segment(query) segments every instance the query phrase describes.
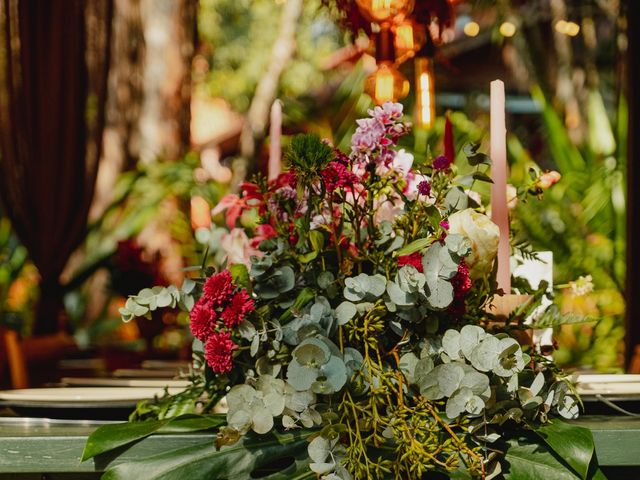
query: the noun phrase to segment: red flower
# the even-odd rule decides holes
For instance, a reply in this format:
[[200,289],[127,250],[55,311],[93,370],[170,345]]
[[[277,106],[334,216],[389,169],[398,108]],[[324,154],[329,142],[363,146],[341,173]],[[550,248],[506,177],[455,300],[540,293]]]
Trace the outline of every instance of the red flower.
[[189,315],[190,317],[190,329],[195,338],[205,342],[210,335],[214,332],[216,324],[217,316],[215,312],[206,298],[203,297],[196,302]]
[[254,302],[250,297],[246,290],[243,289],[234,296],[229,306],[222,312],[221,317],[227,327],[232,328],[242,322],[246,314],[254,310]]
[[208,364],[215,373],[228,373],[232,368],[232,353],[238,346],[232,341],[229,333],[225,331],[220,332],[215,332],[210,336],[205,345],[205,358]]
[[349,170],[343,163],[337,161],[333,161],[322,171],[322,175],[326,189],[329,193],[333,193],[337,189],[352,185],[358,181],[358,176]]
[[261,242],[274,237],[278,235],[276,231],[271,225],[267,224],[261,224],[256,227],[255,234],[252,239],[251,237],[250,244],[252,247],[257,249]]
[[204,297],[215,306],[219,306],[228,301],[233,292],[234,287],[232,283],[232,278],[231,274],[227,269],[217,274],[213,275],[206,280],[203,290]]
[[287,186],[295,189],[297,183],[295,173],[287,171],[287,172],[280,173],[276,179],[272,181],[270,186],[274,186],[276,189],[281,188]]
[[435,170],[444,171],[448,171],[452,163],[446,156],[442,155],[440,155],[434,160],[432,165]]
[[423,274],[422,255],[418,252],[416,252],[408,255],[398,256],[398,267],[402,267],[406,265],[410,265]]
[[456,275],[450,280],[454,288],[454,295],[456,299],[461,299],[468,293],[472,286],[472,282],[469,275],[469,268],[463,258],[458,268]]
[[448,112],[445,118],[445,126],[443,144],[444,142],[444,156],[448,159],[449,165],[453,164],[455,159],[455,151],[453,133],[453,129],[451,121]]
[[431,192],[431,185],[429,182],[425,181],[421,181],[418,185],[417,189],[418,189],[419,194],[426,196],[429,196]]

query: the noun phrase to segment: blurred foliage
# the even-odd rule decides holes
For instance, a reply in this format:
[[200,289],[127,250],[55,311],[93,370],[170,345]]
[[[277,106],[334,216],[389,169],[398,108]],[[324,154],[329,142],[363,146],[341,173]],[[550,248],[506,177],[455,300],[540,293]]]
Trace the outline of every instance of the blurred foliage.
[[38,274],[36,268],[28,259],[28,253],[26,249],[19,241],[13,232],[8,218],[0,215],[0,325],[23,332],[27,331],[32,325],[35,307],[38,295]]
[[[206,172],[201,166],[199,155],[191,152],[182,161],[172,162],[158,160],[121,174],[113,190],[113,201],[96,221],[88,227],[83,260],[68,283],[65,305],[77,337],[82,345],[114,344],[125,347],[138,345],[139,333],[145,334],[148,321],[140,326],[140,331],[122,329],[118,311],[120,297],[116,291],[105,291],[96,318],[87,319],[89,302],[95,302],[97,298],[89,280],[98,270],[105,269],[112,271],[116,268],[118,247],[123,241],[136,238],[150,228],[153,232],[152,237],[161,239],[163,248],[168,248],[180,265],[171,264],[173,277],[168,280],[174,281],[183,266],[200,263],[203,250],[195,240],[190,217],[190,199],[194,196],[202,196],[212,207],[226,191],[226,187],[210,180]],[[155,348],[175,349],[186,340],[184,333],[185,319],[172,313],[154,319],[158,331],[164,323],[164,331],[152,341]],[[127,273],[116,271],[116,277]],[[150,257],[148,261],[159,261]]]
[[[558,300],[563,309],[602,318],[597,325],[565,326],[559,334],[560,349],[554,356],[559,362],[568,365],[589,367],[601,370],[620,367],[622,363],[625,265],[625,175],[627,130],[626,101],[621,96],[616,119],[609,119],[604,109],[591,108],[589,118],[590,141],[578,147],[572,143],[560,117],[547,102],[539,88],[534,87],[531,94],[543,108],[542,117],[544,133],[549,151],[557,169],[562,175],[562,180],[547,192],[542,202],[519,203],[515,217],[515,229],[531,243],[535,250],[550,250],[554,252],[554,279],[557,284],[564,284],[583,275],[592,275],[595,291],[585,297],[575,297],[570,290],[563,291]],[[515,137],[511,136],[508,141],[512,162],[511,180],[516,183],[527,175],[530,167],[538,168],[536,163]],[[591,102],[599,102],[599,91],[590,92]]]
[[[195,61],[194,79],[205,93],[211,96],[225,98],[239,113],[248,110],[256,86],[270,60],[271,50],[279,30],[280,14],[284,2],[272,0],[201,0],[198,21],[200,40],[200,52]],[[284,72],[279,85],[281,95],[290,98],[298,98],[323,87],[331,73],[323,70],[323,63],[331,53],[344,44],[343,35],[332,20],[326,8],[322,8],[320,0],[309,0],[304,2],[304,11],[297,30],[296,53]]]

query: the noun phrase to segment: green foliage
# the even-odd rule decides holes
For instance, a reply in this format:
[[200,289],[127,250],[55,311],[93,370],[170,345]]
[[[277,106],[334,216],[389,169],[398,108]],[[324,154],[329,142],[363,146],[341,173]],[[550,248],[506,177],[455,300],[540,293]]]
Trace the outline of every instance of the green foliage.
[[[617,145],[616,150],[605,155],[593,149],[593,142],[577,146],[572,143],[560,117],[547,101],[539,87],[534,87],[531,94],[542,107],[543,128],[553,162],[562,176],[561,181],[546,192],[540,202],[520,202],[514,217],[514,226],[520,238],[526,238],[535,250],[550,250],[554,252],[554,279],[557,284],[565,284],[587,274],[592,276],[596,291],[582,299],[576,298],[567,291],[559,298],[563,313],[571,308],[578,317],[598,317],[600,324],[562,328],[560,340],[560,351],[555,354],[560,364],[588,365],[601,369],[610,369],[620,365],[623,331],[625,252],[625,211],[624,190],[626,130],[625,116],[620,113],[626,108],[626,100],[620,96],[618,117],[611,121],[604,110],[594,109],[588,119],[589,125],[599,124],[603,130],[616,132],[613,146]],[[539,172],[539,167],[523,148],[515,137],[508,138],[509,151],[514,162],[512,166],[512,179],[516,183],[523,180],[532,168]],[[545,322],[554,323],[552,310],[545,317]]]
[[[35,281],[35,275],[31,282],[25,278],[29,269],[28,254],[26,249],[19,241],[12,231],[9,220],[0,214],[0,324],[23,332],[29,326],[35,301],[35,295],[37,288]],[[22,298],[18,300],[9,298],[10,288],[23,276]]]
[[195,303],[193,295],[196,283],[192,280],[187,278],[180,289],[172,285],[168,287],[160,287],[146,288],[142,290],[136,295],[129,297],[124,306],[118,310],[124,322],[127,322],[137,317],[149,317],[152,312],[159,308],[169,307],[174,308],[179,307],[189,312]]
[[[280,16],[282,4],[269,0],[204,0],[199,3],[198,29],[202,43],[207,46],[202,50],[209,67],[204,71],[196,72],[201,91],[209,96],[226,98],[236,111],[247,112],[257,84],[267,68],[273,44],[280,29]],[[323,87],[332,74],[323,68],[323,63],[329,55],[343,44],[342,35],[331,20],[328,12],[320,7],[320,0],[304,1],[304,10],[296,31],[296,54],[283,73],[279,88],[282,96],[291,99],[303,98],[313,91]]]
[[[151,480],[179,480],[187,478],[198,480],[217,478],[231,478],[241,480],[251,480],[253,473],[262,472],[261,479],[274,480],[309,477],[299,475],[308,470],[307,449],[307,439],[312,432],[291,433],[272,433],[259,437],[248,435],[234,445],[218,448],[211,442],[172,451],[146,458],[121,464],[108,469],[103,476],[103,480],[122,480],[136,478],[143,478]],[[292,465],[284,468],[278,466],[278,461],[290,458],[296,460]]]
[[294,136],[286,153],[285,158],[290,168],[294,170],[304,185],[310,185],[313,181],[318,179],[320,174],[327,166],[334,156],[333,149],[314,134],[306,134]]
[[217,429],[225,423],[225,417],[221,415],[213,416],[200,416],[191,414],[160,420],[150,420],[143,422],[102,425],[92,433],[86,443],[81,460],[84,461],[115,449],[143,439],[157,432],[162,433],[183,433],[213,429]]

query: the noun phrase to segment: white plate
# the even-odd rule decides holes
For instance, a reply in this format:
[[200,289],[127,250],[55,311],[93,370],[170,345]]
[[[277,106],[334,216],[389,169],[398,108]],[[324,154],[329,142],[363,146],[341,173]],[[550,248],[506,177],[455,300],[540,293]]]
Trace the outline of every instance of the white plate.
[[634,374],[577,374],[572,377],[579,384],[591,384],[614,383],[640,383],[640,375]]
[[580,395],[636,395],[640,394],[640,375],[626,374],[580,374],[574,376],[577,390]]
[[72,377],[63,377],[60,382],[69,386],[117,387],[149,387],[162,388],[166,387],[181,388],[187,388],[191,383],[187,380],[153,379],[137,379],[115,378],[94,378]]
[[141,367],[143,369],[161,369],[159,370],[168,369],[188,369],[191,363],[187,361],[171,360],[146,360],[142,362]]
[[172,379],[180,374],[179,373],[178,369],[117,369],[111,374],[115,377],[124,378],[157,378]]
[[[156,395],[161,396],[164,392],[164,388],[125,387],[127,388],[107,387],[70,387],[68,388],[41,388],[10,390],[0,391],[0,400],[8,402],[36,402],[45,404],[62,403],[66,404],[73,403],[88,403],[127,402],[153,398]],[[173,394],[178,393],[184,389],[178,388],[170,388],[168,393]]]

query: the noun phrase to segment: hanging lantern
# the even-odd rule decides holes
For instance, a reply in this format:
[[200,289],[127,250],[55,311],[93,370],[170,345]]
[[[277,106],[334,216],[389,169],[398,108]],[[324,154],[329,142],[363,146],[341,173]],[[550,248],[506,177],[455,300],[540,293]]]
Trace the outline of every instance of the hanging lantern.
[[388,26],[383,26],[381,30],[376,36],[376,59],[377,67],[376,71],[365,80],[365,92],[373,99],[376,104],[380,104],[390,101],[396,101],[406,96],[409,92],[409,82],[395,66],[395,52],[393,40],[393,34]]
[[408,19],[393,27],[394,35],[394,42],[397,56],[401,59],[406,59],[412,57],[421,47],[424,44],[426,36],[426,30],[424,26],[415,22],[413,19]]
[[409,81],[395,68],[391,62],[382,62],[376,71],[365,80],[365,92],[379,105],[389,101],[395,102],[407,96],[409,92]]
[[367,21],[378,23],[397,22],[401,21],[409,15],[413,9],[414,5],[414,0],[356,0],[356,3],[361,13]]

